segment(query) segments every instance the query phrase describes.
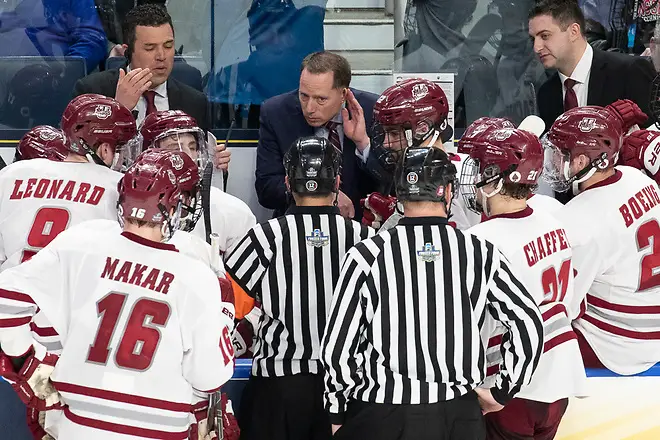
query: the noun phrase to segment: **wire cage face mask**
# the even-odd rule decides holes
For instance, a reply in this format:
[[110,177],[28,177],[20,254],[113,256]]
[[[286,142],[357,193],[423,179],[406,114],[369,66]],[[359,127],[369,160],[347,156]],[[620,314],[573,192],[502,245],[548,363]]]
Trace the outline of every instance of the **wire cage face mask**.
[[570,176],[570,153],[561,149],[547,135],[542,138],[542,143],[544,150],[544,155],[543,178],[546,182],[554,191],[561,192],[565,192],[570,189],[572,180]]
[[480,169],[479,160],[469,157],[464,160],[462,167],[459,186],[460,188],[460,192],[467,207],[472,211],[477,213],[481,213],[482,209],[477,200],[477,184],[483,179],[478,169]]
[[170,151],[179,151],[184,153],[193,159],[197,165],[199,170],[204,170],[211,157],[210,147],[207,142],[207,139],[202,129],[174,129],[165,131],[154,140],[153,147],[159,149]]

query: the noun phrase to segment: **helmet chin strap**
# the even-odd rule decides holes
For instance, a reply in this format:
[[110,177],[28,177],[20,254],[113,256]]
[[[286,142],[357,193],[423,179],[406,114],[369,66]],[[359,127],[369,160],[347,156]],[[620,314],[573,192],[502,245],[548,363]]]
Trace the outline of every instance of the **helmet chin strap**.
[[432,129],[426,136],[421,139],[417,145],[412,145],[414,144],[413,133],[411,129],[406,129],[405,134],[408,147],[419,146],[426,141],[430,136],[431,140],[427,145],[432,147],[436,142],[440,136],[441,133],[436,129]]
[[503,179],[500,178],[495,189],[492,192],[488,193],[482,188],[480,189],[481,195],[481,203],[484,214],[490,218],[491,214],[488,204],[488,199],[494,196],[500,192],[503,186]]
[[589,179],[600,169],[606,169],[608,165],[608,161],[605,154],[601,153],[599,157],[593,160],[588,166],[581,170],[572,177],[569,177],[570,171],[570,163],[565,161],[564,168],[564,177],[571,185],[571,189],[574,195],[578,195],[580,193],[579,184]]

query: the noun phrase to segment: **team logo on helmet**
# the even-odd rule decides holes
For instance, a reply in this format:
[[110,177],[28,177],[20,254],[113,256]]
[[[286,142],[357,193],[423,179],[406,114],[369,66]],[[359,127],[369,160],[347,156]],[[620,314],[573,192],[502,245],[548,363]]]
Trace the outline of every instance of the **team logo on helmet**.
[[45,131],[41,131],[39,135],[39,138],[45,141],[50,141],[55,139],[59,136],[56,132],[49,130]]
[[415,172],[411,172],[407,175],[406,179],[409,184],[412,185],[416,184],[418,181],[418,174]]
[[587,133],[592,131],[596,126],[596,118],[590,117],[586,117],[582,119],[578,125],[578,128],[583,132]]
[[100,119],[104,120],[109,118],[112,114],[112,110],[110,106],[108,105],[102,104],[98,104],[100,105],[96,105],[94,110],[93,115]]
[[314,229],[310,235],[306,236],[307,245],[319,248],[325,246],[329,244],[329,237],[325,234],[319,229]]
[[509,177],[509,180],[514,183],[518,183],[521,179],[521,174],[517,171],[515,171],[511,173]]
[[172,170],[168,169],[167,172],[168,176],[170,181],[173,185],[176,184],[176,177]]
[[417,258],[424,262],[432,262],[437,260],[440,258],[441,252],[434,247],[433,243],[426,243],[421,250],[417,250]]
[[184,160],[183,159],[180,155],[176,154],[170,156],[170,159],[171,163],[175,170],[179,171],[183,169],[184,164]]
[[311,178],[317,177],[318,172],[317,171],[317,170],[312,167],[309,167],[306,171],[306,177]]
[[307,190],[311,192],[315,192],[316,191],[318,187],[318,183],[314,180],[308,180],[305,185]]
[[421,83],[413,86],[412,91],[412,96],[414,100],[419,100],[424,97],[428,95],[428,86],[425,84]]
[[495,140],[496,140],[501,142],[506,140],[512,136],[513,132],[511,129],[500,129],[502,130],[497,130],[494,135]]

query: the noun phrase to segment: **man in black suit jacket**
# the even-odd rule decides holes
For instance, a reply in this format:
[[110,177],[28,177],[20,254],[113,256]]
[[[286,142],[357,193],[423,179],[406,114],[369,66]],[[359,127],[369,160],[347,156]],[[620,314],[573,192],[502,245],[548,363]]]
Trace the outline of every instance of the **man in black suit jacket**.
[[[646,114],[650,116],[649,101],[651,85],[655,72],[651,63],[646,59],[617,53],[591,49],[584,35],[585,23],[584,16],[575,0],[542,0],[530,11],[529,32],[534,42],[534,49],[545,68],[558,70],[539,88],[538,101],[539,112],[548,129],[563,112],[574,106],[594,105],[605,106],[619,99],[629,99],[636,103]],[[652,124],[654,120],[650,117],[644,126]]]
[[378,182],[367,169],[369,165],[375,158],[369,155],[370,143],[366,128],[371,126],[373,106],[378,97],[371,93],[350,89],[350,65],[343,57],[329,52],[317,52],[306,57],[302,64],[299,89],[267,99],[261,107],[259,141],[257,149],[256,179],[255,186],[260,205],[275,210],[274,216],[282,215],[293,201],[287,196],[285,182],[284,155],[298,137],[318,135],[326,138],[342,152],[343,159],[340,191],[338,198],[338,206],[345,217],[359,219],[363,216],[359,200],[377,189]]
[[201,128],[208,130],[210,123],[210,116],[208,100],[204,94],[170,77],[173,66],[175,53],[174,33],[171,17],[163,6],[152,4],[144,4],[136,7],[128,13],[123,27],[125,52],[128,64],[126,68],[114,69],[91,74],[77,82],[73,94],[96,93],[114,98],[128,108],[137,113],[137,123],[141,123],[148,112],[159,110],[181,110],[195,118]]

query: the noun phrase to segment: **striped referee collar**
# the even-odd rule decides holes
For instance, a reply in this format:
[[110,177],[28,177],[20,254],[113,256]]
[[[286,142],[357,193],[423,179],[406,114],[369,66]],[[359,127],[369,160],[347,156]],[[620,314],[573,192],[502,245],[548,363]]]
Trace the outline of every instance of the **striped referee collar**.
[[432,216],[427,217],[404,217],[399,220],[398,224],[401,225],[444,225],[448,224],[448,220],[446,217]]
[[293,205],[286,212],[286,214],[335,214],[339,215],[340,211],[338,207],[332,206],[297,206]]

